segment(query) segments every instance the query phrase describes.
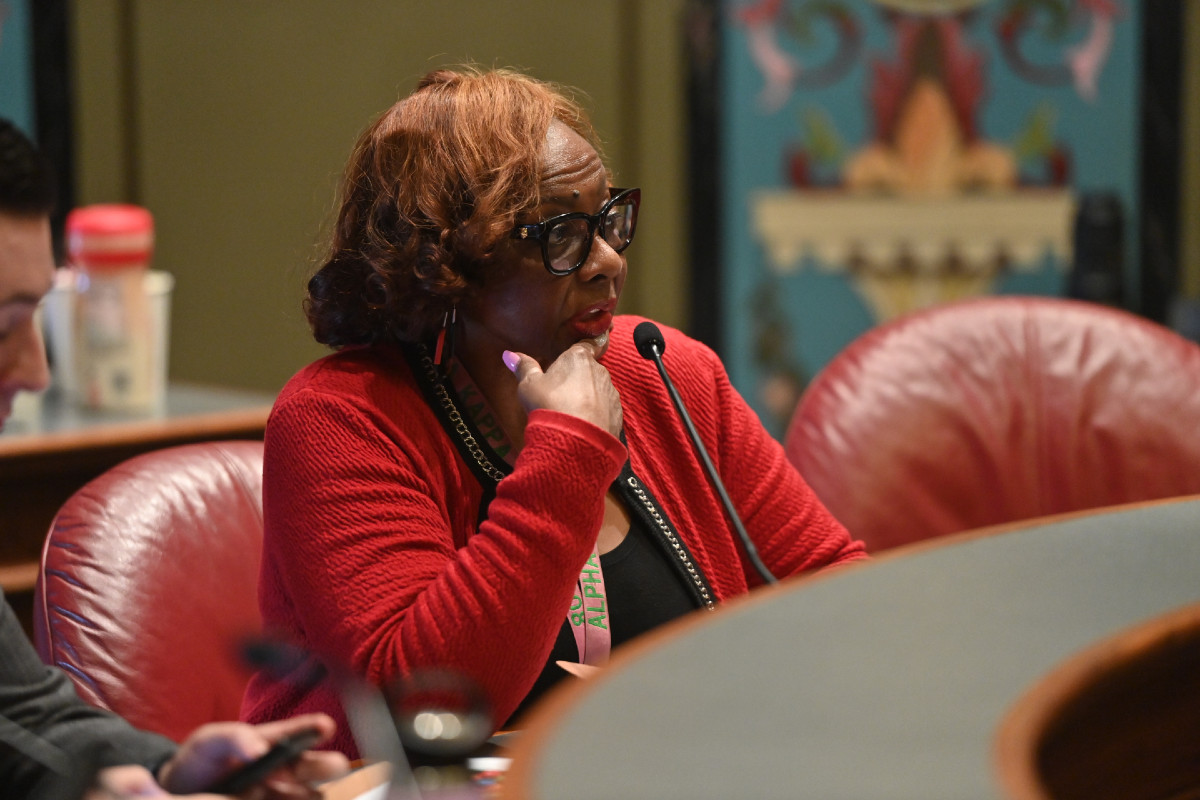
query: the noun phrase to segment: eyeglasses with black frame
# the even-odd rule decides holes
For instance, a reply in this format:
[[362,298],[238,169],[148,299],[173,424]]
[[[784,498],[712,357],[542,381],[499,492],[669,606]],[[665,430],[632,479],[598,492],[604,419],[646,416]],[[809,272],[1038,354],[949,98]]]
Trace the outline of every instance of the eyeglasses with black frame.
[[514,239],[539,241],[545,266],[552,275],[565,276],[576,271],[585,263],[596,235],[600,233],[606,243],[617,253],[624,251],[633,240],[640,203],[641,188],[610,188],[610,198],[596,214],[592,215],[582,212],[574,212],[558,215],[536,223],[515,226],[510,235]]

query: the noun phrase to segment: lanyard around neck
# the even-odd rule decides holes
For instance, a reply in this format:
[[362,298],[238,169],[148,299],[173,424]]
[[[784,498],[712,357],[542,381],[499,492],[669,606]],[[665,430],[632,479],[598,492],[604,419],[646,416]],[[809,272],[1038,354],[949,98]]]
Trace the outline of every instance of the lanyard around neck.
[[[604,580],[598,551],[595,545],[576,582],[575,594],[567,618],[575,638],[580,664],[599,665],[607,662],[611,648],[611,635]],[[447,371],[449,379],[465,410],[480,431],[484,442],[500,457],[512,465],[515,461],[515,451],[510,441],[496,422],[496,416],[468,373],[457,361],[451,360]]]
[[607,662],[611,648],[611,635],[604,580],[598,550],[594,546],[592,552],[580,573],[568,618],[579,653],[579,663],[598,666]]

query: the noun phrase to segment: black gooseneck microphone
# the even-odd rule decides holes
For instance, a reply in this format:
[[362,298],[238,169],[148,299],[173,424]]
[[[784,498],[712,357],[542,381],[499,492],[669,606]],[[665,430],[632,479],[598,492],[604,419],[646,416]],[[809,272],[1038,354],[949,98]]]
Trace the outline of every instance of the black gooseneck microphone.
[[757,551],[732,503],[722,482],[679,394],[668,374],[661,356],[665,351],[665,341],[658,327],[653,322],[645,321],[636,326],[633,334],[635,345],[640,355],[654,362],[672,400],[684,424],[698,456],[719,496],[727,516],[734,528],[750,563],[766,583],[773,583],[777,580],[762,562]]

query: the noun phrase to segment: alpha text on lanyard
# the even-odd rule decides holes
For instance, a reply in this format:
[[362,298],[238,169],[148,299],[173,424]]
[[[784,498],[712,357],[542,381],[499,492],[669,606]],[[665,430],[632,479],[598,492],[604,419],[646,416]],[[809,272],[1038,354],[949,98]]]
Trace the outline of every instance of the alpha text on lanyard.
[[568,618],[579,652],[579,663],[598,666],[607,662],[611,648],[611,634],[604,580],[598,551],[594,546],[592,552],[580,573]]

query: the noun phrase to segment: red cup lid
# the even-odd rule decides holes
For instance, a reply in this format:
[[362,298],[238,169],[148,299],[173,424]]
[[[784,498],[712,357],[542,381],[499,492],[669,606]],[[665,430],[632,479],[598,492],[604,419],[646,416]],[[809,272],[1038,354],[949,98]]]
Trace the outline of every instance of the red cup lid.
[[115,267],[144,265],[152,252],[154,227],[152,214],[143,207],[127,204],[97,204],[74,209],[68,215],[66,221],[67,250],[72,262],[88,267]]
[[97,204],[74,209],[68,215],[66,222],[66,231],[87,234],[117,234],[153,231],[153,218],[150,212],[144,207],[128,204]]

